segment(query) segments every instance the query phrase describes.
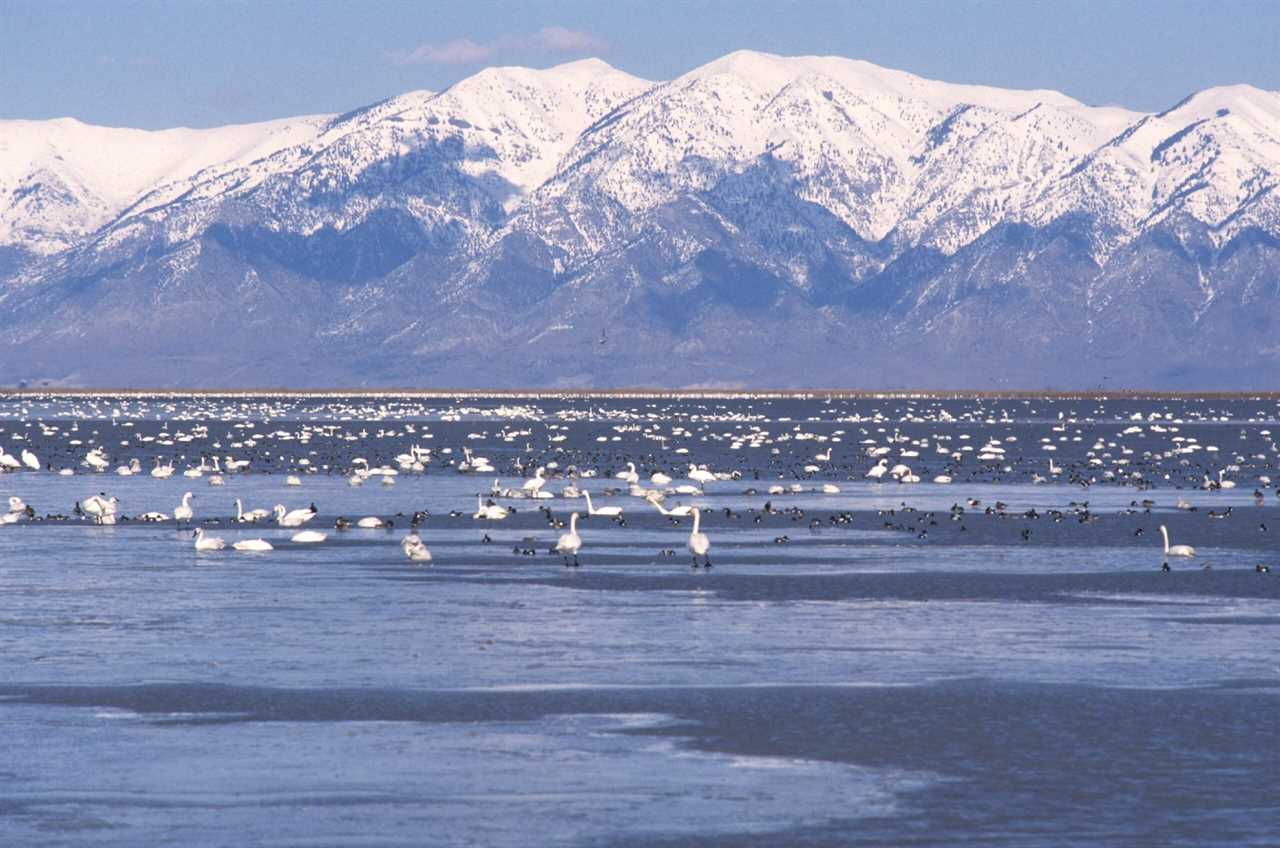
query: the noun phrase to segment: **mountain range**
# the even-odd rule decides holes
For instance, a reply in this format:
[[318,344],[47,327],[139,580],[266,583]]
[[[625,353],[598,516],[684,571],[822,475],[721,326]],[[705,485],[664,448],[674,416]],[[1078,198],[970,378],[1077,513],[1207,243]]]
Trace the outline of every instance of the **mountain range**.
[[547,69],[489,68],[440,92],[414,91],[352,111],[217,128],[150,131],[97,127],[71,120],[0,120],[0,384],[185,387],[710,387],[1275,389],[1280,382],[1280,103],[1280,94],[1240,84],[1200,91],[1156,114],[1086,105],[1060,93],[949,84],[845,58],[785,57],[740,50],[664,83],[641,80],[593,58]]

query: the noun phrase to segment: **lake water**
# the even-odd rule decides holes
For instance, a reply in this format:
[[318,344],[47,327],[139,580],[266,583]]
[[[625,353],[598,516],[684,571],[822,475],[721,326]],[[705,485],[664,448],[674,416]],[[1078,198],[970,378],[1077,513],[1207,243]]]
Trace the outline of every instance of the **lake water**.
[[[1275,398],[1100,399],[277,397],[0,397],[0,453],[33,452],[42,470],[0,475],[0,511],[14,495],[36,514],[0,528],[0,841],[7,845],[1275,845],[1279,839],[1280,575],[1254,569],[1279,565]],[[207,535],[271,540],[270,553],[195,552],[189,528],[134,520],[145,511],[172,513],[186,491]],[[666,517],[614,476],[632,462],[645,487],[669,490],[663,504],[700,507],[714,569],[691,568],[688,517]],[[290,544],[291,528],[232,522],[237,497],[245,509],[316,505],[320,545]],[[624,516],[582,518],[580,568],[549,552],[580,500],[560,496],[570,481]],[[542,465],[553,499],[493,498],[515,512],[503,522],[473,519],[477,494],[522,486]],[[119,498],[117,524],[98,527],[73,510],[98,492]],[[219,486],[182,473],[216,457],[251,462]],[[416,444],[425,467],[350,485],[355,470],[391,466]],[[909,464],[920,483],[867,480],[880,448],[890,464]],[[433,564],[410,564],[399,547],[415,515]],[[691,496],[675,493],[691,462],[722,475]],[[1198,556],[1164,562],[1159,525]],[[338,518],[380,517],[394,528],[334,530]],[[460,473],[464,447],[489,460],[494,473]],[[81,464],[94,447],[108,462],[101,474]],[[149,475],[157,459],[177,469],[168,479]],[[114,473],[137,457],[143,474]]]

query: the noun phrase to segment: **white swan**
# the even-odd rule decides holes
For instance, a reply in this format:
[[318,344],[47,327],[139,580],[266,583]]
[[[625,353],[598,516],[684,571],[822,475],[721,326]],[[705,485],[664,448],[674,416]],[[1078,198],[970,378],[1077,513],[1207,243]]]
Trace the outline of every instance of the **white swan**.
[[26,503],[21,498],[14,496],[8,498],[9,512],[14,513],[19,513],[25,511],[27,507]]
[[264,539],[259,538],[257,539],[251,539],[235,542],[232,546],[234,550],[244,552],[262,552],[274,550],[274,547]]
[[383,519],[376,517],[365,517],[360,519],[356,522],[356,526],[363,529],[376,529],[385,527],[386,523]]
[[477,493],[477,511],[474,513],[473,518],[487,520],[498,520],[505,519],[508,515],[508,510],[500,505],[486,504],[482,503],[481,496]]
[[695,507],[688,505],[679,505],[670,509],[665,508],[659,501],[650,499],[649,501],[663,516],[677,516],[681,517],[690,515],[697,511]]
[[28,470],[35,471],[39,471],[41,467],[38,457],[28,449],[24,449],[21,453],[21,459],[23,464]]
[[687,478],[703,485],[715,481],[715,474],[709,470],[704,468],[700,468],[690,463],[690,468]]
[[191,499],[194,497],[192,492],[186,492],[182,497],[180,505],[175,508],[173,516],[177,523],[190,522],[193,518],[194,513],[190,503]]
[[294,543],[305,544],[321,543],[326,540],[327,534],[314,530],[304,530],[296,533],[291,537],[290,541]]
[[876,480],[880,480],[888,470],[888,458],[881,458],[876,465],[865,474],[865,477]]
[[1164,553],[1166,557],[1172,556],[1177,557],[1193,557],[1197,556],[1195,548],[1189,545],[1170,545],[1168,532],[1165,525],[1161,525],[1159,529],[1163,537]]
[[412,533],[401,540],[401,546],[406,557],[412,561],[419,562],[429,562],[433,559],[429,550],[421,538],[416,533]]
[[1220,469],[1217,474],[1218,486],[1221,489],[1232,489],[1236,487],[1236,482],[1231,480],[1223,480],[1223,470]]
[[667,474],[660,472],[656,472],[651,475],[650,482],[655,485],[662,486],[668,485],[672,482],[672,478]]
[[264,509],[255,509],[244,513],[241,500],[235,498],[236,512],[236,518],[233,520],[237,523],[254,523],[267,517],[272,513]]
[[277,504],[273,511],[278,525],[284,527],[299,527],[315,517],[317,511],[313,506],[303,509],[297,509],[286,512],[286,508],[282,504]]
[[573,512],[570,519],[570,530],[560,536],[555,547],[556,551],[562,554],[565,560],[565,565],[568,566],[568,557],[571,553],[574,558],[573,566],[578,566],[578,553],[582,545],[582,539],[576,530],[576,523],[579,517],[579,513]]
[[709,568],[713,565],[709,562],[708,554],[711,544],[708,536],[700,531],[700,511],[695,510],[693,514],[694,522],[687,542],[687,546],[693,557],[694,568],[698,567],[698,556],[703,557],[705,567]]
[[225,540],[218,537],[206,537],[203,528],[196,528],[193,534],[195,541],[194,546],[196,551],[210,551],[223,550],[226,546]]
[[535,471],[535,477],[526,481],[521,488],[531,497],[535,498],[539,497],[542,488],[545,484],[545,479],[543,476],[544,469],[540,465]]
[[156,457],[156,467],[151,470],[150,475],[154,478],[165,479],[171,476],[175,470],[171,460],[167,466],[161,466],[160,457]]
[[624,472],[620,472],[615,475],[615,479],[620,479],[632,484],[638,484],[639,478],[636,468],[633,462],[627,462],[628,470]]
[[622,508],[615,506],[605,506],[597,509],[593,507],[589,491],[584,491],[584,496],[587,502],[588,510],[588,515],[595,516],[616,517],[622,515]]

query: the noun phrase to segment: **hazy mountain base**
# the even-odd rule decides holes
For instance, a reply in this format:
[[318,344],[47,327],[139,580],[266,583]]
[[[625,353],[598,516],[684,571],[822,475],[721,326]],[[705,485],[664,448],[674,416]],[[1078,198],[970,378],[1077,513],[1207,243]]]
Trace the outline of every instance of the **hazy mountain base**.
[[[135,258],[48,286],[11,290],[2,308],[15,319],[0,334],[0,382],[100,386],[377,386],[542,387],[697,386],[844,387],[1266,389],[1280,385],[1280,240],[1249,230],[1216,251],[1196,238],[1202,224],[1156,229],[1126,246],[1100,270],[1089,256],[1085,227],[1070,219],[1042,229],[1003,224],[949,257],[919,247],[856,280],[859,268],[875,268],[877,245],[855,243],[857,250],[790,250],[789,261],[807,263],[809,288],[796,287],[769,266],[740,257],[766,254],[742,238],[699,225],[672,208],[661,225],[578,273],[556,273],[556,250],[525,234],[513,233],[471,265],[426,247],[383,276],[361,281],[319,280],[305,273],[315,260],[294,235],[274,245],[260,232],[252,241],[206,231],[194,259],[180,250]],[[327,250],[331,267],[375,265],[403,240],[403,221],[390,221],[391,234],[373,225]],[[703,247],[687,262],[673,248],[676,228],[684,242],[694,235]]]

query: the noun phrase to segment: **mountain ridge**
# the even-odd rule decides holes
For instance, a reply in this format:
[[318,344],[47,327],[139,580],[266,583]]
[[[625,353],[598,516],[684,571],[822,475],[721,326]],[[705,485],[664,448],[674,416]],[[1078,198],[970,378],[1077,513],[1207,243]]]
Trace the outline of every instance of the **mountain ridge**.
[[[128,374],[176,385],[212,385],[244,375],[270,383],[375,385],[407,380],[480,385],[687,385],[708,379],[791,385],[1031,385],[1274,386],[1280,373],[1280,194],[1280,94],[1246,85],[1207,88],[1156,114],[1085,105],[1064,94],[943,83],[841,57],[790,57],[739,50],[669,81],[650,83],[591,59],[545,69],[489,68],[439,92],[411,92],[346,112],[211,130],[195,148],[152,163],[163,179],[145,186],[145,174],[82,174],[81,159],[16,162],[34,143],[0,120],[0,382],[44,379],[106,385]],[[277,364],[302,351],[324,374],[292,373]]]

